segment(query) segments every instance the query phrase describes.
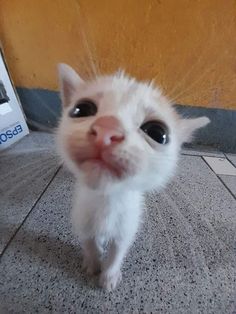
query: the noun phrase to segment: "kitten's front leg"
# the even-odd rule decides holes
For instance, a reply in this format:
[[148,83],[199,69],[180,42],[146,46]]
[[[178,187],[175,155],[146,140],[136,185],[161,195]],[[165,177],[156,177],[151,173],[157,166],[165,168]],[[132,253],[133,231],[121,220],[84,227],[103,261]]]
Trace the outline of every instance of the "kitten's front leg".
[[102,251],[102,246],[96,240],[96,239],[91,238],[93,239],[89,239],[85,240],[82,244],[83,252],[83,267],[89,275],[93,275],[98,274],[101,270],[100,255],[101,257]]
[[130,242],[132,241],[128,241],[123,239],[118,241],[114,240],[113,240],[109,249],[107,258],[102,266],[102,273],[101,273],[99,282],[101,286],[109,291],[113,290],[118,285],[121,280],[122,277],[121,272],[121,265],[131,243]]

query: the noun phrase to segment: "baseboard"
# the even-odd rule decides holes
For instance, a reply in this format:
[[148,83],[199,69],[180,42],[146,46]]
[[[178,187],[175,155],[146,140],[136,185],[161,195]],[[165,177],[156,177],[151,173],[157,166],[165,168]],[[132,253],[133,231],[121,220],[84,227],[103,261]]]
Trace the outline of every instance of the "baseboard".
[[[236,153],[236,110],[230,110],[211,108],[196,107],[181,105],[176,105],[177,111],[185,117],[190,117],[207,116],[212,122],[206,127],[198,131],[192,145],[197,145],[206,146],[226,152]],[[61,113],[61,109],[60,100],[57,92],[43,89],[37,89],[17,88],[20,99],[30,127],[39,130],[45,130],[50,131],[56,127]]]

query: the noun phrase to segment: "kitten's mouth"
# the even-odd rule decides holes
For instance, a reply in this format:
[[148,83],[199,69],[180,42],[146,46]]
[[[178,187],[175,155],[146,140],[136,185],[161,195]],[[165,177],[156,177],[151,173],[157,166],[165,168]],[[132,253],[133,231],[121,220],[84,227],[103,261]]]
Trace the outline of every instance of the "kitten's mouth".
[[93,172],[98,171],[102,174],[103,173],[119,179],[125,176],[125,174],[127,170],[124,166],[119,163],[114,161],[110,154],[105,153],[99,155],[95,157],[90,157],[82,159],[76,160],[76,162],[81,170],[82,170],[86,172]]
[[81,164],[81,167],[84,168],[84,167],[89,170],[92,171],[99,168],[100,171],[108,173],[106,172],[108,172],[113,176],[119,178],[121,178],[123,175],[123,171],[117,167],[113,166],[101,159],[96,158],[92,158],[85,161]]

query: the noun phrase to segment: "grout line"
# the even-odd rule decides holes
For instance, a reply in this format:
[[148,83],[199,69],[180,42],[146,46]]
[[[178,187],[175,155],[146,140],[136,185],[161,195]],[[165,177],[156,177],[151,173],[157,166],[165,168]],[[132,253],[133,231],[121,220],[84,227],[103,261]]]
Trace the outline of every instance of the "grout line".
[[226,156],[228,155],[225,155],[225,158],[231,163],[234,168],[236,168],[236,165],[235,167],[234,163],[232,163],[232,161]]
[[[205,156],[201,156],[204,161],[214,173],[218,176],[223,175],[227,176],[231,176],[235,177],[236,175],[234,174],[228,174],[220,173],[222,174],[217,174],[207,161],[206,161],[204,157],[210,157],[212,156],[208,156],[204,155]],[[214,158],[220,158],[218,159],[223,158],[227,160],[225,161],[228,161],[233,167],[234,168],[236,169],[235,165],[225,156],[226,157],[211,157]]]
[[208,167],[209,168],[210,168],[213,173],[217,176],[217,175],[213,169],[206,161],[204,158],[204,156],[201,156],[201,157],[204,162]]
[[217,158],[225,158],[225,154],[223,153],[220,154],[224,154],[222,155],[224,156],[220,155],[217,156],[217,153],[211,153],[215,155],[214,156],[209,154],[211,154],[210,152],[206,153],[208,152],[200,152],[200,154],[191,153],[185,152],[180,152],[180,155],[185,155],[190,156],[201,157],[203,156]]
[[236,197],[233,193],[224,182],[217,174],[217,177],[229,192],[233,197],[236,201]]
[[213,169],[211,167],[206,161],[203,157],[202,155],[201,157],[204,162],[219,180],[224,186],[233,197],[236,201],[236,197],[233,193],[224,182],[219,175],[215,173]]
[[62,167],[62,165],[61,163],[58,167],[58,168],[43,190],[35,202],[30,210],[25,217],[21,223],[10,238],[6,245],[5,246],[0,254],[0,258],[2,257],[6,250],[9,246],[13,239],[14,239],[18,232],[21,228],[33,210],[41,199],[44,194],[48,188],[49,186],[55,178],[59,171]]

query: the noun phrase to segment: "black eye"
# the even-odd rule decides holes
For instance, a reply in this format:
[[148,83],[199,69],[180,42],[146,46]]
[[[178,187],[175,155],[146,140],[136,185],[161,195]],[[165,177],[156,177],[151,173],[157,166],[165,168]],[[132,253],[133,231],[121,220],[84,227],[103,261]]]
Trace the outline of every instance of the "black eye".
[[84,117],[92,116],[96,115],[97,111],[97,107],[95,103],[91,100],[87,99],[81,99],[69,112],[69,116],[73,118],[77,118]]
[[167,144],[169,140],[168,135],[168,130],[165,124],[159,121],[147,121],[149,122],[145,122],[141,127],[142,130],[150,137],[155,141],[161,144]]

